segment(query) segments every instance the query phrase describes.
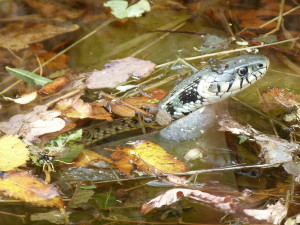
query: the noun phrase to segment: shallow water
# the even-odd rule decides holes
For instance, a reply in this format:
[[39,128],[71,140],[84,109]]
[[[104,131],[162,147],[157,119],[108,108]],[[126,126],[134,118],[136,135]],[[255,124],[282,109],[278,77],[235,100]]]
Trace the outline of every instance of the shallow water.
[[[181,58],[196,56],[202,54],[193,49],[199,48],[205,40],[203,36],[195,34],[172,33],[162,32],[150,32],[156,30],[171,30],[178,26],[176,30],[197,32],[203,34],[212,34],[230,39],[230,36],[219,23],[211,23],[206,16],[202,16],[200,9],[192,14],[188,9],[177,11],[166,8],[162,9],[155,9],[139,18],[129,19],[125,21],[114,21],[68,52],[71,58],[71,67],[79,72],[90,71],[95,68],[100,69],[109,60],[132,56],[161,64]],[[154,197],[169,188],[150,187],[145,185],[139,188],[134,188],[127,198],[115,197],[115,193],[119,190],[144,184],[145,180],[114,185],[111,189],[103,187],[97,189],[98,194],[109,193],[119,201],[104,209],[97,205],[93,210],[98,210],[108,218],[114,216],[120,220],[119,224],[133,224],[126,221],[171,222],[177,223],[178,219],[195,224],[205,223],[219,224],[224,214],[200,204],[186,200],[172,209],[169,218],[161,220],[161,212],[143,216],[139,213],[140,207],[145,201]],[[102,153],[104,147],[110,147],[136,140],[146,139],[158,144],[181,160],[190,149],[198,148],[204,150],[204,157],[193,161],[189,162],[190,170],[195,170],[227,166],[236,160],[229,149],[228,140],[224,132],[218,131],[218,125],[215,121],[210,128],[201,135],[190,140],[178,142],[162,138],[158,132],[133,137],[129,134],[117,137],[118,140],[111,138],[112,142],[103,144],[99,143],[89,148]],[[295,74],[295,72],[283,64],[273,51],[269,49],[261,49],[259,53],[270,57],[271,63],[270,70],[260,81],[237,95],[238,99],[256,109],[260,110],[259,97],[258,93],[271,87],[286,88],[298,93],[300,92],[299,77],[285,74],[290,73]],[[204,188],[211,189],[215,188],[221,190],[221,195],[234,194],[245,187],[264,190],[268,188],[275,188],[278,183],[282,184],[281,177],[274,181],[274,171],[262,172],[262,176],[257,179],[237,175],[232,171],[200,174],[197,179],[197,183],[202,184]],[[269,120],[233,99],[228,99],[225,103],[221,103],[217,112],[217,119],[227,110],[236,118],[267,134],[274,134]],[[30,211],[48,211],[38,207],[29,207],[18,203],[16,208],[14,205],[0,205],[0,211],[13,211],[17,214],[24,214]],[[72,221],[92,220],[94,215],[86,209],[78,209],[78,214],[74,213]],[[88,25],[83,25],[81,30],[76,34],[78,39],[85,33],[90,32],[105,20]],[[184,71],[182,70],[170,71],[170,67],[157,70],[156,75],[163,74],[162,78]],[[12,217],[0,215],[3,224],[25,224],[19,219],[12,219]],[[242,155],[243,162],[259,163],[256,153]],[[200,68],[204,65],[205,59],[189,61],[195,67]],[[96,221],[90,224],[108,224],[108,220],[102,220],[98,217]],[[177,80],[162,87],[168,89],[176,84]],[[216,58],[220,59],[237,55],[229,54]],[[231,43],[228,49],[240,47]],[[26,224],[49,224],[40,222],[33,223],[29,222]],[[249,147],[242,145],[242,152]],[[235,215],[234,217],[238,218],[242,215]],[[104,201],[100,197],[97,201]],[[279,73],[271,70],[281,71]],[[250,8],[250,4],[246,7]]]

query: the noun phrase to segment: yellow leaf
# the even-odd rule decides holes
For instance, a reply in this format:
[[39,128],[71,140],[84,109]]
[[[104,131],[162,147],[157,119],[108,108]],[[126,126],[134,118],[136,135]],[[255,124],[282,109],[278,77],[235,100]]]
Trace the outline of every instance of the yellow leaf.
[[120,171],[130,177],[130,172],[135,168],[136,168],[149,174],[174,173],[178,173],[187,171],[187,165],[183,162],[178,160],[171,154],[167,153],[164,149],[150,141],[141,140],[143,141],[136,141],[134,145],[130,147],[120,147],[116,149],[117,151],[113,153],[111,158],[113,159],[116,166]]
[[0,193],[6,196],[11,197],[25,201],[35,205],[47,207],[55,207],[63,209],[64,205],[60,195],[57,189],[51,184],[47,184],[41,180],[35,177],[28,172],[24,171],[25,172],[9,172],[4,175],[0,180]]
[[25,145],[21,140],[16,137],[11,135],[7,135],[0,138],[0,171],[8,171],[13,169],[24,164],[28,159],[28,154],[29,152]]

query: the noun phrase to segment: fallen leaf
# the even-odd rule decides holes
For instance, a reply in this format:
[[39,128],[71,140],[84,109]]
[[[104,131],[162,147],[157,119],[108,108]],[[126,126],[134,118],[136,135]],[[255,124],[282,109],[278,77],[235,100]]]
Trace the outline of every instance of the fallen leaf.
[[48,79],[33,73],[25,70],[15,68],[11,68],[7,66],[5,69],[12,75],[22,80],[38,86],[42,86],[48,83],[50,83],[53,81],[49,79]]
[[225,117],[219,121],[220,127],[221,125],[220,131],[228,131],[234,134],[250,137],[248,140],[253,141],[258,145],[261,151],[260,155],[263,157],[266,162],[272,164],[284,163],[292,161],[295,153],[296,155],[300,148],[299,144],[292,142],[273,136],[261,134],[261,133],[253,128],[249,125],[245,126],[241,125],[230,117]]
[[227,38],[221,37],[220,37],[216,35],[207,34],[204,38],[204,42],[202,44],[197,50],[204,53],[210,53],[215,51],[219,51],[228,48],[228,46],[230,42]]
[[57,111],[53,110],[47,111],[47,106],[41,105],[34,107],[33,111],[26,114],[18,114],[11,117],[9,121],[0,123],[0,130],[7,134],[15,135],[23,137],[26,141],[31,142],[35,140],[38,137],[44,134],[53,132],[61,130],[65,126],[65,122],[62,118],[57,118],[61,113]]
[[167,191],[146,203],[142,206],[140,211],[142,214],[146,214],[150,212],[151,210],[155,208],[159,208],[163,206],[170,205],[178,201],[183,197],[189,198],[197,201],[202,202],[220,210],[223,212],[229,213],[233,213],[236,207],[235,206],[230,196],[222,197],[217,196],[204,192],[197,190],[179,188],[175,188]]
[[28,94],[24,94],[20,96],[22,97],[18,98],[15,99],[3,96],[4,99],[7,100],[12,101],[18,104],[25,104],[29,103],[34,100],[35,100],[37,96],[37,92],[34,91],[34,92]]
[[39,221],[44,220],[49,222],[52,224],[66,224],[66,220],[67,222],[69,219],[69,214],[70,216],[71,212],[63,212],[63,213],[58,210],[54,210],[52,211],[51,211],[43,213],[35,213],[30,215],[30,220],[33,221]]
[[277,203],[273,205],[269,204],[267,205],[267,209],[259,210],[261,209],[245,209],[243,210],[245,214],[254,218],[260,221],[262,221],[263,220],[273,224],[280,224],[287,214],[287,207],[284,205],[279,201],[277,201]]
[[299,97],[298,95],[292,92],[288,91],[284,89],[277,88],[273,88],[263,92],[261,93],[262,98],[260,102],[264,111],[269,112],[274,109],[285,109],[289,112],[285,114],[284,115],[283,119],[287,122],[298,121],[300,120],[300,103],[296,100],[300,98]]
[[80,16],[84,11],[75,9],[68,6],[55,1],[41,0],[24,0],[25,4],[26,3],[31,7],[35,9],[39,12],[44,16],[50,18],[58,17],[62,17],[72,19],[74,19]]
[[68,64],[67,63],[70,57],[69,56],[65,54],[61,54],[58,56],[57,57],[57,53],[53,52],[42,52],[38,54],[38,58],[39,57],[41,63],[43,63],[51,59],[53,58],[51,57],[56,57],[56,58],[45,66],[53,71],[55,71],[60,70],[68,68]]
[[[144,107],[151,108],[151,107],[154,108],[159,101],[160,100],[152,97],[144,96],[139,96],[137,97],[130,97],[123,99],[123,102],[127,103],[133,106],[140,108]],[[111,112],[119,116],[124,117],[134,117],[136,114],[135,110],[126,106],[121,103],[117,101],[110,101],[109,104],[111,108]],[[159,97],[163,96],[164,94],[157,92],[156,93],[152,92]]]
[[149,75],[153,72],[155,68],[155,64],[149,61],[142,60],[131,57],[126,57],[126,58],[115,60],[113,60],[108,63],[104,65],[104,69],[100,71],[95,69],[93,72],[85,73],[87,77],[86,84],[89,89],[112,88],[127,81],[131,76],[135,78],[139,78],[140,79],[145,77]]
[[111,13],[115,16],[120,19],[133,17],[137,17],[141,16],[144,12],[150,11],[150,5],[148,1],[146,0],[141,0],[136,3],[129,6],[128,5],[128,1],[124,0],[110,0],[105,3],[104,2],[104,6],[109,7],[113,10],[112,11]]
[[51,83],[45,85],[38,91],[40,95],[41,94],[48,95],[56,93],[69,83],[70,83],[70,79],[68,77],[64,76],[57,78]]
[[80,185],[78,185],[74,194],[69,202],[68,207],[73,209],[74,208],[78,208],[85,204],[91,199],[94,194],[94,191],[92,190],[86,190],[81,188]]
[[25,164],[29,157],[28,158],[29,151],[24,143],[19,139],[18,138],[11,135],[7,135],[0,138],[0,171],[8,171]]
[[81,119],[86,118],[90,118],[102,120],[106,120],[111,121],[112,117],[110,113],[108,113],[101,103],[89,103],[85,102],[77,97],[73,97],[75,98],[70,98],[64,99],[60,101],[56,104],[54,109],[58,110],[59,111],[65,116],[71,118],[79,118]]
[[136,141],[133,146],[127,147],[118,147],[111,157],[114,162],[115,166],[123,173],[128,176],[130,176],[131,171],[136,168],[149,174],[174,173],[178,173],[187,171],[187,166],[185,163],[178,160],[172,155],[166,152],[164,149],[150,141],[140,140],[142,141]]
[[88,167],[92,161],[103,161],[110,164],[113,164],[113,162],[109,159],[95,152],[90,150],[84,149],[80,155],[79,155],[71,166],[74,167]]
[[30,44],[42,41],[56,36],[64,33],[71,32],[75,31],[75,30],[79,29],[79,26],[75,24],[65,24],[62,26],[56,26],[51,24],[27,23],[22,22],[18,23],[12,23],[8,25],[0,30],[0,47],[7,48],[7,49],[16,50],[16,51],[21,49],[28,48]]
[[24,171],[25,172],[9,172],[5,174],[1,177],[0,182],[0,191],[3,195],[14,198],[19,199],[23,201],[28,202],[34,205],[46,207],[57,207],[63,210],[64,204],[60,195],[57,189],[51,184],[47,184],[41,180],[37,178],[28,172]]

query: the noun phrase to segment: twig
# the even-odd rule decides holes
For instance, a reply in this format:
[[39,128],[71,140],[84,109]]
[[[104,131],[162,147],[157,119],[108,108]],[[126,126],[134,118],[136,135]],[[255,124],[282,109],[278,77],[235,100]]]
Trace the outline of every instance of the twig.
[[283,11],[285,3],[285,0],[281,0],[280,9],[279,13],[278,18],[277,24],[275,28],[269,32],[263,35],[266,36],[267,36],[276,32],[280,29],[281,24],[283,20]]
[[104,97],[109,98],[116,101],[121,103],[121,104],[126,106],[132,109],[149,118],[153,118],[153,115],[148,113],[143,110],[140,109],[125,102],[120,99],[117,98],[109,94],[104,92],[100,92],[100,95]]
[[[198,174],[207,173],[217,172],[228,171],[239,169],[259,168],[265,168],[276,167],[280,165],[281,164],[259,164],[255,165],[237,165],[225,167],[216,168],[208,169],[197,170],[184,172],[180,173],[168,174],[161,174],[158,176],[162,177],[166,177],[170,175],[178,176],[182,176]],[[147,176],[135,177],[119,179],[115,180],[95,181],[95,183],[100,183],[117,182],[126,181],[137,180],[141,180],[153,178],[157,178],[157,175],[149,175]]]
[[[165,38],[169,35],[169,33],[165,33],[167,34],[164,34],[158,37],[153,41],[149,44],[145,46],[137,51],[131,54],[130,56],[134,57],[135,56],[143,51],[148,48],[160,41]],[[175,27],[172,31],[174,31],[178,29],[186,24],[186,22],[184,22]]]
[[[255,46],[253,46],[242,48],[237,49],[229,50],[213,53],[202,55],[194,57],[189,57],[182,59],[188,61],[205,58],[221,55],[223,55],[236,52],[242,52],[240,51],[255,49],[264,47],[269,46],[281,44],[298,40],[300,39],[299,37],[295,37],[297,38],[293,38],[277,42],[267,44],[263,44]],[[177,61],[175,60],[169,62],[161,64],[156,66],[156,68],[161,68],[159,67],[167,66],[172,64]]]
[[84,89],[85,88],[81,88],[77,89],[62,96],[59,96],[59,97],[55,99],[50,102],[47,103],[46,106],[49,107],[55,103],[61,100],[72,96],[78,93]]
[[289,73],[277,70],[271,69],[268,70],[274,72],[284,74],[291,76],[294,76],[300,78],[300,75],[299,74]]
[[[279,16],[276,17],[263,24],[258,27],[258,28],[262,28],[279,19]],[[296,6],[296,7],[289,10],[282,14],[282,16],[284,16],[300,8],[300,5]]]

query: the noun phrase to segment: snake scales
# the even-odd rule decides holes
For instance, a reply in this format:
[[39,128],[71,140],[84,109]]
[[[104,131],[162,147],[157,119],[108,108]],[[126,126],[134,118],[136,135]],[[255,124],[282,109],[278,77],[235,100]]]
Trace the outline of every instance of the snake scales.
[[[161,125],[167,125],[174,120],[182,117],[190,113],[195,111],[201,107],[210,104],[223,100],[239,92],[253,84],[265,74],[269,66],[269,60],[267,57],[259,55],[242,55],[237,57],[225,59],[220,62],[222,65],[216,68],[211,65],[206,66],[199,70],[176,86],[170,92],[158,105],[158,112],[156,116],[156,121]],[[128,118],[124,119],[118,119],[111,122],[106,122],[94,125],[94,126],[83,128],[83,142],[88,145],[112,135],[130,130],[141,128],[144,125],[133,118]]]

